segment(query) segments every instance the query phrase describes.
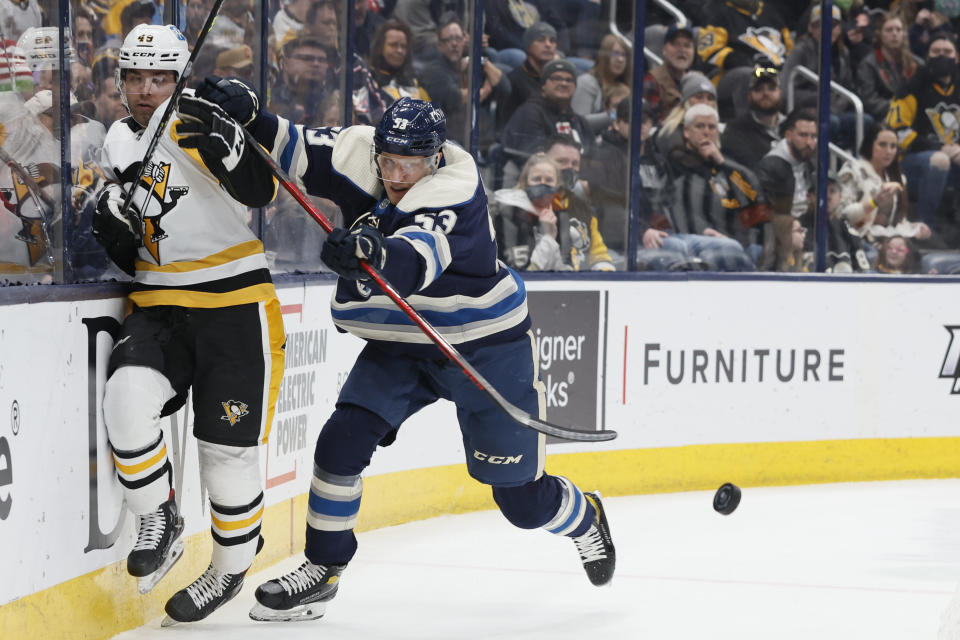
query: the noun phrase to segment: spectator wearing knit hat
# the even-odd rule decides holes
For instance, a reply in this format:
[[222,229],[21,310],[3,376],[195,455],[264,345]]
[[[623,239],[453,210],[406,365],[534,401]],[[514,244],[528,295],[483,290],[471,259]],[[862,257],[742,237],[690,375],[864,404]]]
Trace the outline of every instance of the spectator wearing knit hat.
[[[655,143],[663,155],[668,155],[671,150],[683,144],[682,133],[682,125],[685,114],[688,108],[697,104],[706,104],[717,109],[717,92],[711,81],[700,72],[690,71],[685,74],[681,82],[680,95],[680,102],[668,113],[664,116],[660,127],[655,136]],[[720,123],[721,133],[724,125]]]
[[[525,38],[525,30],[538,22],[548,23],[555,29],[554,33],[557,38],[556,30],[564,28],[564,22],[557,5],[564,4],[553,0],[525,0],[521,3],[514,0],[492,0],[484,4],[485,31],[489,36],[489,45],[498,51],[515,47],[517,42]],[[560,47],[566,51],[570,47],[566,31],[559,42]],[[522,48],[526,50],[526,42]]]
[[576,66],[568,60],[560,59],[548,62],[542,69],[540,93],[518,107],[504,128],[502,138],[509,148],[522,152],[523,156],[517,164],[522,165],[528,155],[541,149],[550,137],[557,134],[568,135],[582,147],[585,156],[592,152],[595,145],[594,137],[584,118],[573,111],[571,105],[576,79]]
[[515,110],[532,96],[539,95],[541,90],[541,72],[547,63],[558,58],[557,38],[557,32],[553,26],[545,22],[536,22],[523,32],[522,43],[526,58],[522,64],[507,75],[511,88],[511,93],[498,107],[498,129],[502,127],[510,118]]

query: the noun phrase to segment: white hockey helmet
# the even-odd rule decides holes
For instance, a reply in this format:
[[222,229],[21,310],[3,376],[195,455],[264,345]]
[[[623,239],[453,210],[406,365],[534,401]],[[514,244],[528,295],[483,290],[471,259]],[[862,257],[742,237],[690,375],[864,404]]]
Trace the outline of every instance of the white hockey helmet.
[[[17,46],[24,54],[27,64],[32,71],[41,70],[60,70],[60,46],[61,32],[59,27],[30,27],[23,32],[17,42]],[[67,31],[65,45],[68,59],[72,62],[75,57],[71,44],[69,31]]]
[[149,25],[141,24],[134,27],[126,36],[120,49],[118,65],[115,71],[115,81],[124,106],[128,107],[123,85],[123,71],[129,69],[141,69],[159,71],[174,71],[177,79],[184,73],[190,54],[186,38],[175,25]]

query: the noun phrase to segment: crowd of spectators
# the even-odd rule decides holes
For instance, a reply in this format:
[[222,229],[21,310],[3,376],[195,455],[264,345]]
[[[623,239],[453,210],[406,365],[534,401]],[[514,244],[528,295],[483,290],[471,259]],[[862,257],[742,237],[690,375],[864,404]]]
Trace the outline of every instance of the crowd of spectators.
[[[794,71],[800,65],[818,74],[821,27],[820,6],[779,0],[731,0],[707,3],[676,0],[685,22],[651,9],[646,31],[654,56],[647,56],[642,94],[633,92],[634,47],[608,20],[610,0],[487,0],[480,47],[471,44],[470,3],[460,0],[263,0],[226,0],[194,70],[196,80],[210,74],[243,79],[259,89],[269,110],[304,126],[339,126],[346,108],[352,122],[375,123],[388,105],[403,96],[432,100],[447,112],[449,139],[470,148],[475,138],[503,260],[518,270],[626,269],[630,227],[630,147],[640,149],[641,204],[634,227],[637,269],[661,270],[804,271],[813,270],[818,128],[816,84]],[[842,92],[831,95],[828,269],[838,272],[960,272],[960,70],[957,49],[960,7],[936,0],[847,0],[833,4],[831,80],[863,100],[862,114]],[[50,0],[0,0],[0,271],[19,281],[50,281],[66,244],[70,249],[69,272],[75,280],[117,277],[88,234],[93,195],[99,187],[98,151],[107,127],[127,114],[114,81],[122,37],[137,24],[164,22],[163,0],[72,0],[69,30],[57,26],[58,6]],[[316,254],[323,232],[282,195],[268,209],[250,214],[277,271],[323,270]],[[69,123],[73,212],[60,215],[60,142],[64,123]],[[179,27],[193,44],[214,1],[187,0],[181,4]],[[353,52],[348,56],[343,39],[344,1],[353,4]],[[70,117],[61,119],[60,73],[70,67]],[[474,50],[480,50],[479,106],[474,113],[471,77]],[[631,128],[631,103],[642,98],[642,125]],[[352,96],[340,95],[345,73],[352,77]],[[339,214],[331,202],[316,201],[336,222]],[[70,61],[60,65],[61,39]]]

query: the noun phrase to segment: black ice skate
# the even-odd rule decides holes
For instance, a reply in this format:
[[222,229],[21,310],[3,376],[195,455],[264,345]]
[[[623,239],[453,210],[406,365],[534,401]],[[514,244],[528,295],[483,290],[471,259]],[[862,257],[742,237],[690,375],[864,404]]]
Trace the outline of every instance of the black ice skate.
[[183,519],[180,514],[172,493],[170,499],[162,504],[154,511],[137,517],[138,538],[127,559],[127,569],[129,574],[138,578],[138,589],[141,594],[149,592],[169,571],[182,555],[184,546],[181,536],[184,526]]
[[166,618],[161,622],[161,626],[166,627],[181,622],[195,622],[205,618],[218,608],[237,595],[243,586],[245,572],[234,574],[226,574],[214,568],[211,564],[203,574],[192,583],[172,596],[165,606]]
[[260,585],[256,591],[255,596],[258,602],[249,613],[251,619],[259,621],[296,621],[317,619],[324,615],[327,603],[335,597],[338,589],[340,576],[346,565],[316,565],[308,560],[295,570],[285,575]]
[[612,579],[615,568],[615,550],[599,492],[584,493],[585,498],[594,506],[596,513],[596,519],[587,532],[581,536],[573,538],[585,570],[592,584],[599,586],[609,583]]

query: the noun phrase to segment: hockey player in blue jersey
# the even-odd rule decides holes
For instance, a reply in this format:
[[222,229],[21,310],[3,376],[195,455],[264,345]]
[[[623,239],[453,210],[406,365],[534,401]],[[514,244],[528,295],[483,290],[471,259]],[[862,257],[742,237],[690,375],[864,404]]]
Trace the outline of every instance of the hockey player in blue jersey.
[[377,126],[305,129],[258,108],[256,97],[239,83],[211,77],[186,101],[215,103],[243,124],[305,192],[334,200],[341,207],[347,229],[334,229],[320,250],[323,261],[340,276],[331,312],[336,326],[367,341],[340,393],[336,407],[317,439],[307,518],[305,561],[298,569],[259,586],[251,616],[255,620],[301,620],[319,618],[337,592],[340,576],[358,548],[353,531],[361,502],[362,476],[378,444],[389,444],[406,418],[441,397],[455,403],[465,449],[467,469],[473,478],[492,487],[495,502],[509,521],[520,528],[541,528],[573,539],[591,583],[602,586],[612,579],[616,556],[599,493],[584,493],[569,479],[544,473],[545,436],[513,421],[440,352],[360,269],[361,259],[379,268],[389,282],[514,405],[542,418],[545,406],[522,279],[499,259],[478,167],[469,153],[446,140],[445,115],[431,103],[405,98],[391,105]]

